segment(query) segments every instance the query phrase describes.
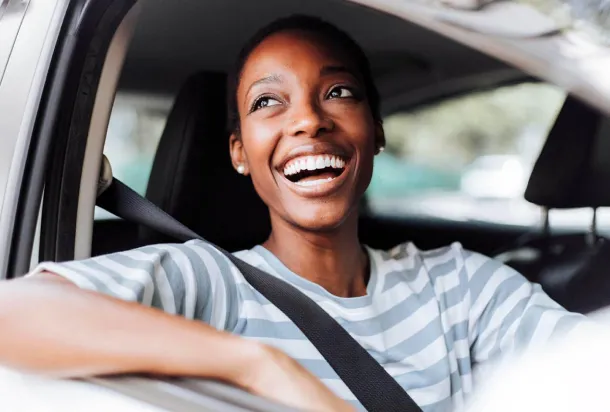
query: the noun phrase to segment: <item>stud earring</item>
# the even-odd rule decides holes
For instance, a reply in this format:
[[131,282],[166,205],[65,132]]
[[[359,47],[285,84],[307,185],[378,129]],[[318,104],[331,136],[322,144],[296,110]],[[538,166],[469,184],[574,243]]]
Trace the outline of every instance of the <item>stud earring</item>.
[[377,154],[384,152],[385,148],[385,146],[379,146],[377,150]]
[[245,173],[245,169],[244,165],[240,164],[239,166],[238,164],[237,171],[238,173],[243,175]]

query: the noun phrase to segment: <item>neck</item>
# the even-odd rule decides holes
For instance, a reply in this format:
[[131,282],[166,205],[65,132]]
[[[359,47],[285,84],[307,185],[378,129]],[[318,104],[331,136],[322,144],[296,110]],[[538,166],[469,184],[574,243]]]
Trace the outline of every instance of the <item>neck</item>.
[[321,233],[307,232],[297,228],[272,215],[271,220],[273,229],[270,236],[263,246],[269,250],[287,267],[296,274],[321,286],[333,295],[341,297],[352,297],[365,295],[368,278],[368,259],[358,240],[358,215],[356,211],[337,230]]

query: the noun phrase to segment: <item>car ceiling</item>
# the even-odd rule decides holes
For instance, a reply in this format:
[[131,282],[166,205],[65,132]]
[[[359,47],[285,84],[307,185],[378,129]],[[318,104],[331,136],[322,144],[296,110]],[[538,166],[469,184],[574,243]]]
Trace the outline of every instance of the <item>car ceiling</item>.
[[243,43],[260,27],[277,18],[297,13],[315,15],[331,22],[346,30],[363,46],[370,58],[386,111],[416,100],[430,99],[438,95],[463,91],[524,77],[522,73],[493,58],[416,25],[386,14],[342,0],[259,0],[255,1],[233,0],[142,0],[142,10],[125,63],[120,89],[153,93],[174,93],[188,75],[202,70],[225,71],[229,68]]

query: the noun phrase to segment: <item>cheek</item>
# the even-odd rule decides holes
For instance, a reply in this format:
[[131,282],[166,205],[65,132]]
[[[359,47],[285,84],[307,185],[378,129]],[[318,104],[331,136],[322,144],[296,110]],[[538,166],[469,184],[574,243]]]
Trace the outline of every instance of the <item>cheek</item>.
[[251,128],[251,139],[250,150],[257,152],[264,153],[270,153],[273,149],[274,144],[275,146],[274,130],[273,128],[265,124],[257,124]]
[[259,195],[265,200],[272,189],[271,187],[274,183],[271,168],[271,161],[277,142],[277,129],[267,122],[252,122],[249,124],[242,124],[242,139],[252,180]]
[[252,121],[242,123],[242,139],[247,158],[251,169],[255,170],[259,169],[264,165],[268,165],[276,143],[277,128],[271,122],[265,121]]
[[376,130],[374,120],[367,106],[363,105],[356,110],[350,110],[340,117],[341,127],[344,131],[346,136],[350,136],[351,143],[356,147],[360,158],[359,161],[361,163],[372,162],[375,153],[375,136]]
[[354,177],[356,180],[356,191],[357,195],[362,195],[366,190],[371,181],[376,147],[375,146],[375,136],[376,130],[375,123],[367,108],[360,111],[344,121],[342,126],[346,133],[350,138],[353,145],[356,149],[358,158],[357,159],[358,169],[357,173]]

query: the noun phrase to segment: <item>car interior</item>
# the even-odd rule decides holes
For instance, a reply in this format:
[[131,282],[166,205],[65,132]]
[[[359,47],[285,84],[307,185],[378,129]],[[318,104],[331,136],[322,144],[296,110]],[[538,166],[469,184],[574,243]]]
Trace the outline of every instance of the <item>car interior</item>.
[[[164,95],[173,102],[156,151],[145,194],[148,199],[206,239],[230,251],[249,248],[264,240],[270,229],[268,214],[249,181],[234,172],[229,159],[226,120],[226,75],[241,45],[260,27],[277,18],[294,14],[316,15],[344,29],[361,44],[369,56],[382,101],[384,116],[468,93],[539,80],[508,63],[414,23],[363,5],[337,0],[326,1],[272,0],[245,2],[236,0],[208,1],[182,0],[169,3],[161,0],[142,0],[125,16],[115,18],[113,35],[104,37],[110,48],[106,56],[96,56],[100,80],[97,94],[81,94],[93,116],[89,132],[78,128],[73,117],[60,122],[69,132],[54,149],[59,154],[47,173],[40,245],[41,259],[61,260],[109,253],[174,239],[146,227],[120,219],[93,220],[93,209],[97,188],[84,182],[97,180],[114,95],[123,93],[146,96]],[[503,259],[533,281],[539,282],[550,295],[569,309],[587,312],[604,305],[603,279],[598,263],[605,258],[605,244],[593,221],[590,227],[569,231],[553,229],[547,222],[550,209],[591,208],[610,206],[603,183],[608,172],[602,149],[606,144],[606,117],[574,96],[568,96],[533,170],[526,192],[526,199],[546,211],[537,227],[411,216],[376,215],[364,199],[360,227],[362,242],[376,248],[388,248],[409,240],[425,250],[459,241],[468,249]],[[68,194],[79,190],[78,202]],[[589,297],[593,288],[600,298]]]
[[[159,0],[148,0],[144,4],[121,75],[117,90],[137,93],[173,95],[173,105],[158,145],[145,196],[181,222],[211,242],[231,251],[252,247],[265,239],[270,230],[268,212],[249,181],[235,173],[230,163],[226,122],[226,73],[241,43],[259,27],[277,17],[297,13],[318,15],[349,31],[368,51],[380,90],[385,114],[437,100],[443,97],[531,79],[528,75],[486,55],[447,40],[438,35],[390,16],[337,1],[330,4],[269,1],[252,4],[240,4],[241,12],[230,22],[240,30],[221,30],[218,26],[229,19],[222,14],[231,8],[219,3],[203,6],[201,2],[180,2],[171,7]],[[364,206],[361,217],[361,240],[375,248],[388,248],[405,241],[412,241],[422,248],[434,248],[458,241],[468,248],[489,255],[501,253],[504,260],[532,280],[540,283],[551,296],[572,310],[590,311],[607,302],[593,302],[585,291],[574,294],[575,284],[596,283],[589,278],[606,248],[594,227],[581,233],[553,233],[543,221],[539,229],[437,219],[377,216]],[[603,143],[602,115],[573,98],[568,98],[553,127],[531,176],[526,192],[526,200],[545,209],[610,206],[599,189],[605,173],[596,154]],[[151,229],[121,219],[95,220],[90,253],[97,255],[154,243],[175,241]],[[220,29],[223,34],[219,42],[216,35]]]
[[[241,11],[231,22],[241,30],[223,30],[222,42],[213,41],[221,23],[230,20],[226,13],[231,7],[212,2],[205,6],[197,2],[180,2],[169,10],[165,2],[149,0],[144,5],[121,75],[118,90],[148,94],[163,93],[174,96],[174,103],[159,144],[148,184],[147,197],[182,222],[209,240],[229,250],[237,250],[254,245],[264,239],[269,230],[267,213],[248,182],[236,175],[230,164],[228,153],[228,134],[225,124],[225,94],[223,74],[228,70],[242,43],[258,28],[278,17],[298,13],[316,15],[337,24],[355,37],[368,52],[382,99],[384,112],[388,113],[448,95],[529,79],[527,75],[483,54],[451,42],[440,36],[391,16],[341,1],[321,2],[296,2],[268,1],[239,6]],[[400,221],[362,223],[363,238],[372,246],[388,248],[407,238],[413,238],[425,247],[446,244],[448,239],[458,239],[477,246],[477,230],[467,225],[454,227],[436,227],[425,222],[407,222]],[[163,237],[121,221],[95,221],[91,253],[100,254],[161,240]],[[520,234],[500,231],[506,242]],[[489,246],[489,242],[483,239],[477,247]]]
[[[36,65],[40,85],[32,82],[32,93],[40,93],[40,106],[32,106],[31,123],[12,197],[5,194],[3,212],[10,207],[8,230],[5,278],[21,277],[39,262],[81,259],[157,243],[180,241],[138,221],[97,215],[97,207],[110,179],[131,182],[112,155],[113,127],[124,127],[131,138],[150,142],[144,163],[135,153],[133,166],[140,174],[139,193],[203,238],[231,252],[249,248],[263,241],[271,229],[268,214],[249,180],[234,172],[229,157],[226,118],[226,75],[242,44],[259,28],[280,17],[298,14],[316,15],[347,31],[366,50],[381,97],[384,119],[406,113],[415,118],[427,110],[461,98],[521,85],[544,85],[560,91],[549,122],[533,133],[538,142],[517,203],[539,214],[525,223],[509,223],[499,215],[507,209],[493,209],[495,201],[484,197],[468,204],[472,213],[464,218],[452,196],[437,196],[435,208],[425,201],[417,206],[426,213],[382,213],[369,190],[360,209],[360,241],[374,248],[387,249],[409,240],[423,250],[460,242],[465,248],[497,258],[541,285],[553,299],[573,312],[589,313],[610,304],[610,280],[605,272],[610,263],[609,225],[601,221],[610,216],[609,167],[610,83],[606,82],[610,52],[575,40],[546,16],[522,11],[523,2],[498,1],[288,0],[70,0],[50,12],[57,23],[57,38],[46,37],[48,58],[49,72]],[[168,410],[223,410],[284,411],[288,409],[216,381],[122,376],[93,378],[86,381]],[[134,131],[128,126],[143,120],[120,112],[131,105],[155,110],[154,122]],[[557,212],[584,211],[577,224],[557,225]],[[496,189],[505,183],[494,180],[501,170],[478,169],[476,174]],[[474,164],[481,154],[511,159],[511,152],[481,152],[473,156]],[[12,2],[35,12],[44,2]],[[534,93],[530,107],[548,103]],[[481,122],[485,113],[470,112],[474,123]],[[477,218],[477,206],[486,207],[485,218]],[[468,4],[476,6],[468,10],[458,8]],[[408,129],[399,135],[410,139]],[[485,149],[484,138],[476,143]],[[330,334],[333,346],[337,336]],[[524,145],[529,135],[523,132]]]
[[524,240],[506,256],[513,254],[520,249],[534,249],[535,259],[508,258],[507,263],[542,285],[547,293],[569,310],[586,313],[608,305],[608,289],[603,271],[608,254],[607,238],[599,233],[596,220],[597,209],[610,204],[603,186],[609,172],[603,158],[606,154],[608,119],[574,98],[568,96],[548,136],[530,177],[525,193],[526,200],[543,208],[547,211],[554,209],[594,208],[594,214],[588,232],[577,234],[551,234],[549,225],[545,225],[543,235]]

